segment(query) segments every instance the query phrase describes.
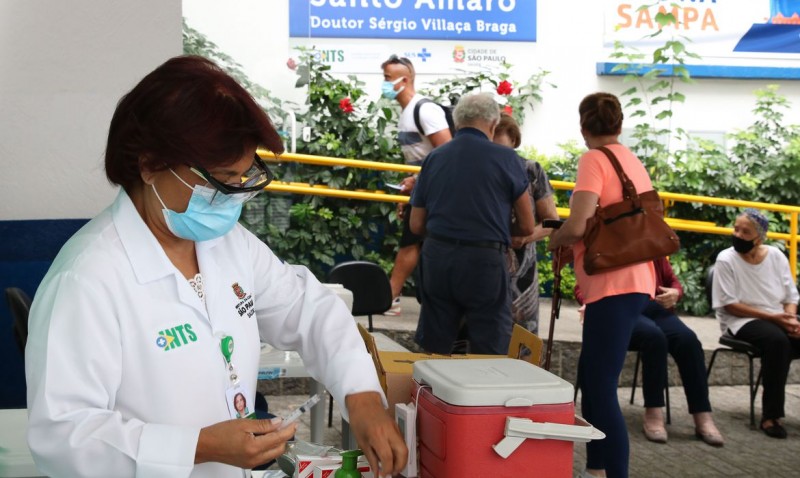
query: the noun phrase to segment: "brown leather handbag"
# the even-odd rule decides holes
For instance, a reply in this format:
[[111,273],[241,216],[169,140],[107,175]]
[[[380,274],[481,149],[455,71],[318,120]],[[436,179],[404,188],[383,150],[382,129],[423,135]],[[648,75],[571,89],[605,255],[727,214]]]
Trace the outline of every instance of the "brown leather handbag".
[[587,228],[583,239],[586,250],[584,258],[584,271],[590,275],[606,272],[623,267],[646,262],[675,253],[681,246],[676,234],[666,223],[663,218],[663,204],[655,190],[638,194],[632,182],[625,173],[613,152],[605,147],[597,148],[608,157],[619,177],[623,187],[623,201],[602,207],[598,205],[595,215],[587,221]]

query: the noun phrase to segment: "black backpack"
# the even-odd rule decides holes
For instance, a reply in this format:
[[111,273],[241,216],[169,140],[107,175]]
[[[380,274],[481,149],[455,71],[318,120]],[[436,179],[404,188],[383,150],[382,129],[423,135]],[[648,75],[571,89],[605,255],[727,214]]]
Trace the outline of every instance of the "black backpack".
[[420,99],[415,106],[413,112],[414,122],[417,129],[422,135],[427,136],[428,134],[424,132],[420,122],[420,109],[423,104],[428,103],[433,103],[440,107],[444,111],[446,120],[452,137],[454,136],[456,131],[452,111],[453,106],[445,106],[439,103],[433,101],[427,98]]

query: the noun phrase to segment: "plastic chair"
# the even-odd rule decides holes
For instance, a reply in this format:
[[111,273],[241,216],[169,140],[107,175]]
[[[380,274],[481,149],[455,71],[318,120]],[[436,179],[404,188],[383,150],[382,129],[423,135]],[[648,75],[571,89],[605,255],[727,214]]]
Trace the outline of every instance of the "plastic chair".
[[[367,261],[349,261],[335,265],[328,274],[327,282],[341,284],[353,294],[352,315],[357,316],[368,315],[368,331],[373,332],[372,314],[381,314],[390,308],[393,300],[389,278],[383,269],[375,263]],[[330,395],[328,427],[332,426],[333,397]]]
[[368,315],[368,331],[373,332],[372,314],[380,314],[388,310],[392,304],[392,296],[391,287],[388,276],[380,266],[372,262],[364,261],[350,261],[335,265],[328,274],[327,282],[341,284],[353,293],[353,302],[352,315],[357,316]]
[[[720,352],[725,352],[745,355],[749,363],[749,388],[750,410],[750,424],[751,428],[755,429],[755,415],[754,404],[756,396],[760,383],[762,375],[762,371],[760,369],[757,377],[754,382],[754,359],[761,357],[761,351],[757,348],[748,342],[737,339],[727,331],[719,338],[719,342],[722,346],[715,349],[712,355],[707,368],[707,377],[710,377],[711,371],[717,355]],[[710,305],[713,304],[712,297],[712,289],[714,269],[712,265],[708,271],[705,284],[706,288],[706,295]]]
[[24,357],[25,347],[28,335],[28,318],[32,301],[30,297],[21,288],[12,287],[5,289],[6,298],[10,308],[14,323],[14,333],[15,339]]

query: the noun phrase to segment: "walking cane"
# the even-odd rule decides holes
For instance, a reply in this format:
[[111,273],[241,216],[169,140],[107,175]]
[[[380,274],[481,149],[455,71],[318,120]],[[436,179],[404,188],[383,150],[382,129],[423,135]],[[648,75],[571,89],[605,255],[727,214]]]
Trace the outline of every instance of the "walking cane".
[[[545,370],[550,370],[555,322],[560,317],[561,297],[561,292],[560,285],[561,281],[562,257],[562,246],[553,251],[552,267],[554,276],[552,287],[552,296],[551,311],[548,337],[544,365]],[[546,228],[558,229],[564,222],[556,220],[545,220],[542,225]]]

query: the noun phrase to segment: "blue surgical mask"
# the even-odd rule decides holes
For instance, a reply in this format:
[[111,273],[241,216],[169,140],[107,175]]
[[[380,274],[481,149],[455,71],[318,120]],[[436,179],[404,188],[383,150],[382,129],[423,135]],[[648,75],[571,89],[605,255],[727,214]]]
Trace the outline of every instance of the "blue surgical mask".
[[187,209],[181,213],[176,212],[167,208],[157,191],[154,184],[152,186],[156,196],[163,206],[162,210],[168,228],[177,237],[198,242],[205,241],[220,237],[230,231],[236,224],[240,216],[242,208],[242,201],[237,200],[233,195],[229,195],[221,200],[215,199],[212,206],[212,198],[220,193],[216,189],[201,185],[191,186],[170,169],[173,174],[185,185],[193,190]]
[[398,90],[394,90],[394,86],[398,83],[404,79],[404,77],[401,77],[393,81],[385,80],[382,84],[382,96],[388,99],[393,100],[397,97],[397,95],[405,89],[405,85]]

